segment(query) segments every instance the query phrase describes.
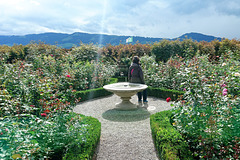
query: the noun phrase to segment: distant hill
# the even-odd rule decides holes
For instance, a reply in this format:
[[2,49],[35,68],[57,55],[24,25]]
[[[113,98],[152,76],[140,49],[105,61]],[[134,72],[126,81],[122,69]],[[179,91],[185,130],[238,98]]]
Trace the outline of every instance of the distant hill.
[[192,32],[193,33],[188,33],[181,35],[183,36],[178,37],[178,39],[182,40],[188,38],[195,40],[199,42],[201,41],[205,41],[209,42],[214,40],[218,40],[221,41],[221,38],[212,36],[206,35],[200,33],[196,33]]
[[[54,33],[53,33],[30,34],[21,36],[7,36],[3,35],[2,37],[0,34],[0,45],[7,45],[11,46],[15,44],[21,44],[25,45],[30,43],[32,41],[38,42],[41,41],[47,44],[57,45],[62,47],[65,48],[70,48],[75,45],[76,46],[78,46],[81,42],[84,43],[90,43],[104,45],[110,44],[113,45],[126,44],[126,39],[130,36],[105,35],[107,34],[92,34],[86,33],[76,32],[72,34]],[[211,41],[215,39],[221,40],[221,38],[219,38],[198,33],[188,33],[176,38],[171,40],[179,39],[182,40],[186,38],[190,38],[197,41]],[[133,36],[133,40],[132,44],[138,42],[144,44],[149,43],[153,43],[161,40],[164,38],[157,38],[145,37]]]

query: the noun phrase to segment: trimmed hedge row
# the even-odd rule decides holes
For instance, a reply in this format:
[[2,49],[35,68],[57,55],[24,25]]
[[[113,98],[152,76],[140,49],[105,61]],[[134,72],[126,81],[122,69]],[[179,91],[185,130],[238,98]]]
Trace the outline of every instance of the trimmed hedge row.
[[[92,99],[96,98],[103,97],[113,94],[113,93],[108,91],[103,88],[97,88],[95,89],[86,90],[82,91],[78,91],[75,93],[77,98],[81,97],[79,98],[81,98],[81,102]],[[117,83],[118,81],[118,79],[116,78],[111,78],[110,84],[113,83]]]
[[188,144],[181,135],[172,125],[170,121],[172,114],[172,110],[168,110],[166,111],[159,112],[150,116],[150,123],[152,132],[152,136],[155,144],[155,146],[158,152],[160,159],[176,160],[179,159],[193,159],[193,158],[189,149]]
[[101,97],[107,96],[112,94],[113,93],[109,92],[102,88],[96,88],[98,89],[93,89],[81,91],[78,91],[74,94],[76,94],[76,97],[80,97],[81,98],[81,102],[92,99],[96,98]]
[[180,91],[167,89],[161,88],[156,88],[148,87],[148,94],[149,96],[153,96],[159,98],[161,98],[165,99],[169,97],[174,101],[178,99],[179,97],[180,96],[184,94],[184,91]]
[[100,139],[101,133],[101,123],[95,118],[87,116],[84,116],[81,120],[82,123],[87,124],[86,129],[86,139],[83,140],[81,136],[70,144],[69,145],[68,149],[66,154],[64,155],[63,160],[71,160],[88,159],[92,159],[96,150],[98,144]]
[[118,78],[118,82],[126,82],[127,81],[127,77],[118,77],[117,80]]
[[[80,115],[84,117],[80,120],[83,124],[87,124],[86,131],[86,139],[83,141],[81,136],[69,145],[67,152],[62,159],[65,160],[72,159],[70,160],[89,159],[93,159],[93,157],[100,139],[101,133],[101,123],[95,118],[88,116]],[[81,91],[78,91],[75,93],[77,98],[81,97],[81,102],[95,98],[107,96],[112,94],[113,93],[109,92],[102,88],[96,88],[98,89],[93,89]],[[111,78],[111,79],[110,83],[114,83],[118,82],[118,78]]]

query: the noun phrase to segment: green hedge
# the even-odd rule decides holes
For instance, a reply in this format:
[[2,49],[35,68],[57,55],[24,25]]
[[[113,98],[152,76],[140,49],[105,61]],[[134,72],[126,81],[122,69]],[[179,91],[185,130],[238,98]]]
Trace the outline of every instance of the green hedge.
[[156,88],[148,87],[148,94],[149,96],[153,96],[158,98],[162,98],[166,99],[166,98],[170,97],[173,101],[178,99],[179,97],[180,96],[184,94],[184,92],[182,91],[173,90],[161,88]]
[[127,80],[128,82],[127,77],[118,77],[117,80],[118,78],[118,82],[127,82]]
[[68,149],[66,154],[64,155],[63,160],[73,160],[88,159],[92,159],[95,152],[100,139],[101,133],[101,123],[95,118],[87,116],[84,116],[80,121],[85,124],[87,125],[86,128],[86,136],[84,140],[83,140],[81,135],[80,134],[79,139],[77,139],[70,144],[69,143]]
[[[84,117],[81,121],[86,124],[89,124],[86,131],[86,140],[82,140],[81,136],[69,145],[67,152],[63,158],[65,160],[71,160],[88,159],[92,159],[95,152],[100,139],[101,133],[101,123],[96,119],[92,117]],[[81,97],[81,102],[95,98],[107,96],[112,94],[113,93],[109,92],[102,88],[96,88],[98,89],[93,89],[82,91],[77,91],[76,93],[76,97]],[[115,83],[119,80],[116,78],[111,78],[110,84],[111,83]]]
[[[153,96],[154,97],[166,99],[166,98],[170,97],[173,101],[178,99],[179,97],[185,93],[184,91],[170,90],[171,89],[158,88],[148,87],[147,91],[149,96]],[[95,98],[104,97],[113,94],[112,92],[108,92],[108,91],[102,88],[96,88],[98,89],[93,89],[82,91],[78,91],[76,92],[76,96],[77,98],[81,97],[81,102]],[[111,78],[111,82],[109,83],[114,83],[121,82],[122,79],[116,78]]]
[[193,159],[191,155],[191,151],[189,149],[188,144],[181,135],[172,125],[170,122],[170,119],[172,115],[172,110],[167,110],[169,111],[165,111],[159,112],[150,116],[150,123],[152,132],[152,136],[155,144],[155,146],[158,152],[160,159],[174,160],[179,159]]
[[93,89],[82,91],[78,91],[75,93],[77,98],[81,97],[79,98],[81,98],[81,102],[92,99],[96,98],[101,97],[107,96],[112,94],[113,93],[109,92],[102,88],[96,88],[98,89]]
[[[81,97],[79,98],[81,98],[81,102],[92,99],[96,98],[103,97],[113,94],[113,93],[108,91],[103,88],[97,88],[95,89],[86,90],[82,91],[78,91],[75,93],[77,98]],[[118,81],[118,79],[116,78],[111,78],[110,84],[113,83],[117,83]]]
[[[89,127],[87,127],[87,136],[86,140],[82,140],[81,136],[69,145],[67,152],[63,158],[65,160],[69,160],[88,159],[92,159],[95,152],[100,139],[101,133],[101,124],[97,119],[90,117],[84,117],[81,121],[86,124],[89,124]],[[107,96],[112,94],[113,93],[109,92],[102,88],[96,88],[98,89],[93,89],[82,91],[78,91],[75,93],[77,98],[81,97],[81,102],[95,98]],[[111,78],[110,84],[111,83],[115,83],[119,80],[116,78]]]

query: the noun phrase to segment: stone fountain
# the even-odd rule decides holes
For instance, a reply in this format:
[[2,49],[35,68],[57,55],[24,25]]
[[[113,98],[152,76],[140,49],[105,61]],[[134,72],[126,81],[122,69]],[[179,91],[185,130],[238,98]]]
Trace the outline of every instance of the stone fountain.
[[137,109],[137,105],[130,102],[131,97],[137,93],[138,92],[140,92],[146,89],[147,89],[148,86],[144,84],[131,83],[127,82],[119,82],[121,83],[117,83],[106,85],[103,88],[108,91],[112,92],[121,98],[122,102],[116,104],[116,109],[121,110],[132,110]]

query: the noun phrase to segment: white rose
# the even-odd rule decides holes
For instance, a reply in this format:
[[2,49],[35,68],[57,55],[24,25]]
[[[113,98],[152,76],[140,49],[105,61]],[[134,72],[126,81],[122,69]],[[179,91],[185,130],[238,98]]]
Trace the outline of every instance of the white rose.
[[240,73],[235,73],[235,76],[240,76]]

